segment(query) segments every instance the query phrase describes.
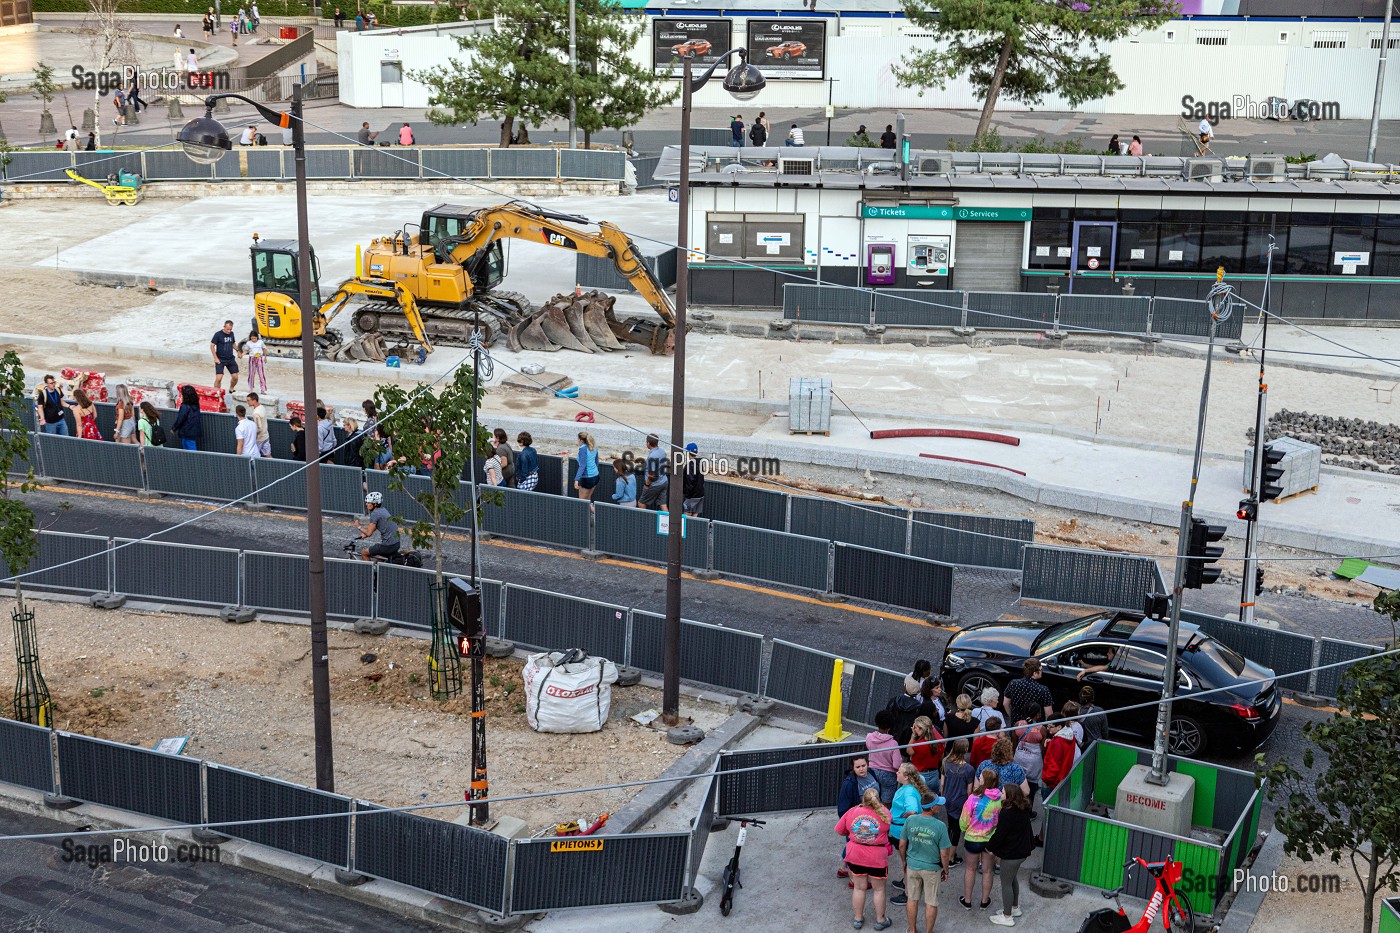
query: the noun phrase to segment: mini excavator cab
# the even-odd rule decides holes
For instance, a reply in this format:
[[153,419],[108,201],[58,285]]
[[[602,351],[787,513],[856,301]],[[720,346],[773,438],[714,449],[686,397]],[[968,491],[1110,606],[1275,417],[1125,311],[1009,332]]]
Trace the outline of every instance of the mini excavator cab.
[[[255,309],[254,324],[262,337],[276,339],[299,339],[302,332],[302,313],[299,303],[298,259],[299,247],[297,240],[262,240],[255,234],[251,252]],[[321,305],[319,290],[319,264],[313,250],[311,256],[312,279],[311,294],[313,308],[319,309]],[[315,326],[318,335],[325,330],[325,321],[317,320]]]
[[[469,227],[473,220],[472,215],[478,210],[457,205],[441,204],[424,212],[420,223],[419,244],[434,249],[445,240],[461,236]],[[507,262],[502,240],[497,239],[472,256],[464,265],[472,283],[473,293],[479,295],[490,292],[502,282],[507,272]]]

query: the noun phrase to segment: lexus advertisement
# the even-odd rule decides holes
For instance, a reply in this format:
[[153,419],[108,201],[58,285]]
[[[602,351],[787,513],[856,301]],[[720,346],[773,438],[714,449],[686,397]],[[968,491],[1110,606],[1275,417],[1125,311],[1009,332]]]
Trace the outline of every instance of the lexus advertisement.
[[720,56],[732,48],[732,21],[723,19],[683,18],[666,18],[658,17],[653,19],[653,62],[655,73],[662,76],[681,77],[683,73],[683,59],[691,56],[693,72],[702,72]]
[[751,19],[747,23],[747,45],[750,62],[758,66],[767,78],[811,79],[820,81],[825,76],[825,20],[804,20],[782,19],[773,20]]

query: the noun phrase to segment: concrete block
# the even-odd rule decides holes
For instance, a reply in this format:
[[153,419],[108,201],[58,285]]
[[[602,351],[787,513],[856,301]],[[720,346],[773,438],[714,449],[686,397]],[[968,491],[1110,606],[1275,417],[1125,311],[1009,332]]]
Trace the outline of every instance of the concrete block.
[[617,686],[622,687],[628,687],[637,685],[641,681],[642,673],[638,668],[626,666],[618,666],[617,670],[618,672]]
[[487,657],[496,658],[504,658],[509,657],[515,652],[515,647],[514,643],[506,640],[489,637],[484,639],[484,652]]
[[336,868],[333,872],[334,881],[349,887],[355,887],[363,884],[371,880],[369,876]]
[[353,623],[354,631],[360,634],[377,635],[383,635],[389,631],[391,624],[389,620],[377,619],[359,618]]
[[208,845],[222,845],[230,841],[230,837],[224,835],[205,828],[196,828],[190,831],[191,838],[196,842]]
[[250,623],[256,620],[256,613],[254,609],[243,607],[229,606],[223,608],[220,612],[220,616],[223,621],[233,624],[245,624]]
[[89,599],[89,605],[95,608],[107,609],[109,610],[121,608],[126,603],[126,596],[119,594],[93,594]]
[[1073,884],[1036,872],[1031,874],[1029,881],[1030,888],[1035,894],[1048,899],[1062,899],[1073,892]]
[[1117,787],[1115,820],[1150,830],[1190,838],[1191,817],[1196,787],[1195,779],[1179,772],[1170,773],[1167,786],[1159,786],[1150,782],[1151,767],[1147,765],[1134,765]]
[[686,725],[670,728],[667,732],[667,739],[670,744],[682,746],[695,744],[703,740],[705,734],[703,729],[693,725]]
[[751,695],[744,695],[739,698],[736,705],[738,710],[761,719],[770,715],[776,706],[776,702],[770,698]]
[[82,802],[71,798],[56,794],[43,794],[43,804],[45,808],[56,810],[70,810],[80,806]]
[[657,905],[660,910],[668,914],[679,916],[693,914],[700,910],[704,902],[703,896],[697,891],[687,888],[680,900]]
[[816,598],[822,602],[833,603],[843,603],[847,601],[846,597],[842,595],[830,592],[818,593]]
[[249,501],[245,501],[242,505],[244,509],[249,512],[259,513],[271,511],[269,504]]
[[136,496],[141,499],[161,499],[163,494],[142,489],[136,491]]

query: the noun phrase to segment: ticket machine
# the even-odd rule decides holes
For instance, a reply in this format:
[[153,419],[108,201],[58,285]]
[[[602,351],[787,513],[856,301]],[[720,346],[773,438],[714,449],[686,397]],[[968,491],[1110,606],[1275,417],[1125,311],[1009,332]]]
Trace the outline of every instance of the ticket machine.
[[866,284],[871,285],[892,285],[896,283],[895,257],[896,246],[891,243],[873,243],[867,245]]
[[951,238],[946,235],[918,235],[910,234],[907,240],[908,251],[907,262],[907,271],[910,276],[947,276],[949,272],[951,247]]

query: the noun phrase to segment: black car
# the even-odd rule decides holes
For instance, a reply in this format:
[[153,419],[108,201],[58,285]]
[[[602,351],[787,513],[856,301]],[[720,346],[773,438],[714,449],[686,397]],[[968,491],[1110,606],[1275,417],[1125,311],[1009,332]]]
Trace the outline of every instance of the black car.
[[[1042,662],[1042,683],[1050,689],[1058,710],[1066,700],[1076,700],[1084,682],[1094,686],[1097,704],[1108,711],[1109,733],[1151,744],[1156,727],[1157,707],[1148,706],[1117,713],[1112,711],[1160,699],[1166,659],[1168,624],[1131,613],[1104,612],[1063,622],[996,622],[974,625],[953,635],[944,651],[941,676],[947,696],[967,693],[975,699],[988,685],[1002,692],[1011,679],[1021,676],[1023,661],[1033,657]],[[1182,622],[1178,639],[1179,674],[1170,732],[1170,753],[1181,756],[1198,756],[1206,749],[1250,751],[1264,742],[1276,726],[1282,702],[1273,671],[1248,660],[1191,624]],[[1103,666],[1080,680],[1075,679],[1084,669]]]

